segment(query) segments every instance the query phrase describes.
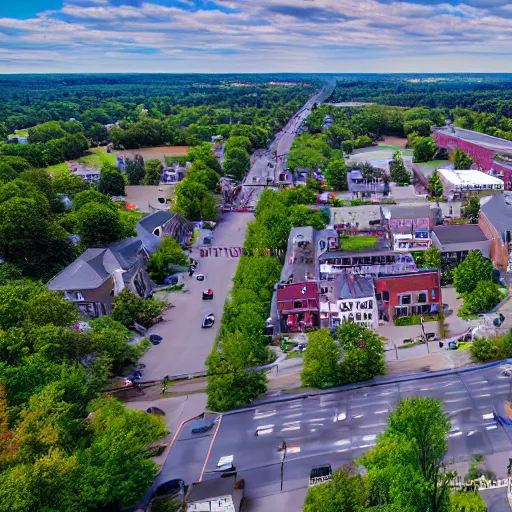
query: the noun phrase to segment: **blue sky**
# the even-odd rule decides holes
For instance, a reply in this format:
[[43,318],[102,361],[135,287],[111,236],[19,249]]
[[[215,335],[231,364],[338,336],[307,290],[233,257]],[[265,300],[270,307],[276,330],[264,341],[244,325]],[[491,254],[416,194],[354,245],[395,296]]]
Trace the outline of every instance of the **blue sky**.
[[0,0],[0,73],[43,72],[512,72],[512,4],[507,0],[403,0],[77,0]]

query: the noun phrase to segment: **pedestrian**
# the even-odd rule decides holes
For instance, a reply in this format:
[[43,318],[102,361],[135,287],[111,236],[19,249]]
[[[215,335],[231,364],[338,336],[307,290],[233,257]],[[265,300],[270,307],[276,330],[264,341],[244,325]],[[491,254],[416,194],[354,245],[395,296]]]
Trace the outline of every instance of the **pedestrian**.
[[449,215],[452,216],[453,214],[453,208],[451,205],[449,208]]
[[444,343],[441,341],[439,341],[439,348],[443,349],[442,348],[444,347]]

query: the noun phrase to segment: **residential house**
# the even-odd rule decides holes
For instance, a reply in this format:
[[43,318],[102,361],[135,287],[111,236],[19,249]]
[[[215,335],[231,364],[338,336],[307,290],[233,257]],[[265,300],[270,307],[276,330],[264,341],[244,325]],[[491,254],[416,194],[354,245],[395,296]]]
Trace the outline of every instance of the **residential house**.
[[458,200],[465,200],[483,191],[487,193],[501,193],[504,189],[504,183],[502,179],[477,170],[464,170],[438,169],[438,174],[443,186],[443,196],[447,198],[451,201]]
[[101,175],[101,169],[91,169],[81,165],[71,162],[70,167],[72,175],[81,177],[85,181],[91,183],[96,183],[100,181]]
[[491,241],[486,237],[481,229],[478,225],[446,225],[444,226],[436,226],[432,231],[432,237],[433,245],[441,251],[442,264],[443,268],[453,268],[465,259],[469,251],[478,250],[484,257],[489,258],[490,254]]
[[167,235],[173,238],[184,248],[193,232],[193,224],[183,217],[181,215],[167,211],[157,211],[142,218],[136,226],[138,238],[143,242],[145,247],[150,253],[155,251],[158,247],[163,236]]
[[512,271],[512,264],[510,261],[510,252],[512,241],[512,193],[506,191],[504,194],[494,195],[490,197],[481,198],[481,204],[478,224],[486,237],[491,241],[490,252],[490,257],[496,267],[502,271]]
[[396,317],[415,315],[438,314],[442,309],[442,300],[439,269],[421,269],[416,272],[398,275],[378,276],[375,280],[376,297],[379,304],[380,317],[387,322]]
[[103,248],[92,248],[87,250],[72,263],[55,276],[47,285],[49,290],[63,291],[66,299],[75,303],[84,315],[93,318],[110,314],[114,296],[120,293],[123,289],[128,289],[138,296],[145,298],[151,294],[151,282],[146,271],[146,263],[149,255],[141,240],[136,237],[118,242]]
[[433,136],[437,146],[443,148],[450,150],[461,149],[474,160],[474,165],[486,173],[502,179],[507,190],[512,189],[512,141],[502,139],[481,133],[453,126],[452,124],[434,129]]
[[233,476],[208,479],[198,482],[192,483],[188,490],[185,498],[186,508],[187,512],[240,512],[244,493],[244,486],[241,485],[242,481],[237,481],[236,475]]
[[405,251],[427,249],[431,244],[430,231],[436,225],[440,215],[440,211],[437,206],[423,205],[394,205],[396,206],[381,207],[381,211],[382,223],[386,229],[394,251]]
[[344,323],[353,322],[360,324],[371,329],[378,327],[378,313],[373,282],[371,278],[355,275],[342,273],[337,275],[334,281],[330,281],[320,282],[320,319],[322,327],[334,328]]
[[179,165],[178,163],[174,163],[173,165],[166,167],[162,170],[161,184],[170,184],[177,183],[185,179],[186,173],[191,164],[188,161],[185,166]]
[[385,196],[389,194],[389,184],[381,178],[376,178],[366,179],[359,169],[355,169],[347,172],[347,181],[349,192],[351,193],[353,198],[366,198],[375,197],[384,195]]
[[283,332],[303,332],[307,329],[316,328],[320,325],[319,318],[319,292],[316,280],[307,282],[295,282],[291,284],[280,283],[277,288],[277,306],[279,317],[280,330]]

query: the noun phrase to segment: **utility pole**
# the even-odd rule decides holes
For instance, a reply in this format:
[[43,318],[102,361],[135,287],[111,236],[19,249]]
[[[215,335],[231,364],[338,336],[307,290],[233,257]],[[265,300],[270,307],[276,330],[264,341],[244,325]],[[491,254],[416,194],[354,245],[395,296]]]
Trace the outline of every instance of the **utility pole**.
[[286,458],[287,448],[287,444],[285,440],[283,440],[281,444],[278,448],[278,451],[282,453],[281,457],[280,478],[281,480],[280,487],[281,493],[283,489],[284,473],[284,463]]

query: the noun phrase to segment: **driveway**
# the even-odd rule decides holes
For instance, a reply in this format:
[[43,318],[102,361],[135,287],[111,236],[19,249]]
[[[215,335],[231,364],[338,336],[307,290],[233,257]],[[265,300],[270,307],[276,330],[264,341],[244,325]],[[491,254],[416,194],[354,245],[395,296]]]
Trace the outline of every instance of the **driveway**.
[[[150,380],[162,379],[163,377],[205,371],[205,359],[211,352],[216,335],[220,327],[225,300],[232,287],[232,280],[236,271],[239,259],[229,259],[224,257],[215,257],[200,258],[196,248],[191,255],[200,262],[196,272],[192,277],[186,276],[184,282],[187,292],[177,291],[168,294],[169,302],[174,306],[163,314],[164,320],[151,328],[149,332],[156,332],[164,338],[161,344],[151,348],[139,361],[146,364],[145,379]],[[213,247],[243,247],[248,222],[254,218],[251,213],[229,213],[224,215],[213,233]],[[215,313],[215,325],[209,329],[201,328],[202,318],[209,313]],[[211,288],[214,292],[214,300],[202,301],[202,289]],[[197,273],[206,274],[206,280],[201,282],[196,280]]]

